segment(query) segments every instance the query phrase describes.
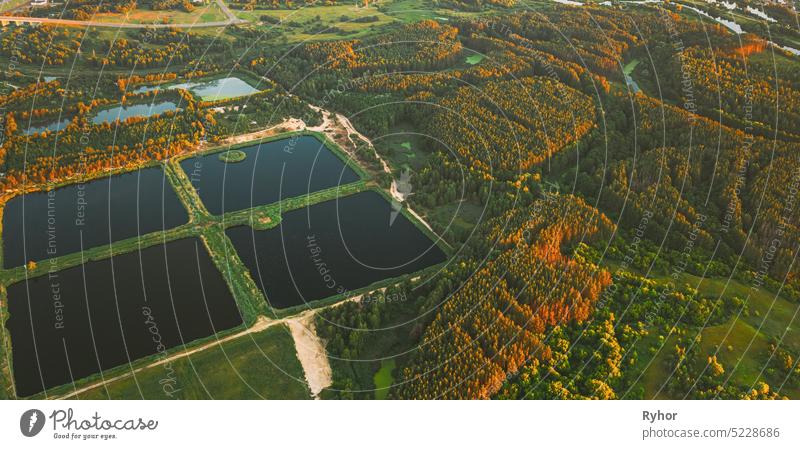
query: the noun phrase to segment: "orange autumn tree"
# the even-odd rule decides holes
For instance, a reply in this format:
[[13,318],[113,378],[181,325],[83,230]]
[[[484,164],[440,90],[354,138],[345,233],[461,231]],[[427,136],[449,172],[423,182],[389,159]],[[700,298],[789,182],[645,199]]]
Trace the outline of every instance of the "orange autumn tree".
[[433,321],[423,335],[417,355],[403,370],[403,378],[393,392],[399,398],[487,399],[498,391],[506,378],[535,360],[547,360],[551,355],[551,349],[543,343],[548,329],[570,322],[583,322],[588,318],[603,289],[611,283],[610,273],[589,262],[577,259],[563,253],[562,246],[589,238],[607,237],[613,226],[607,218],[580,198],[565,195],[536,201],[532,206],[513,210],[489,223],[490,238],[502,251],[498,257],[482,267],[439,308]]

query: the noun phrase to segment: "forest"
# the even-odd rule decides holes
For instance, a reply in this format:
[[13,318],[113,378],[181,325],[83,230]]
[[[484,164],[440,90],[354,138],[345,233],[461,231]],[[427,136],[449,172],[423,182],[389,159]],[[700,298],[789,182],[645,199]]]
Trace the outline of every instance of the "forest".
[[[0,97],[4,124],[0,160],[0,187],[7,191],[92,176],[113,168],[134,167],[190,153],[200,145],[295,118],[313,126],[323,123],[318,107],[344,115],[372,144],[350,131],[336,137],[354,141],[356,155],[373,173],[388,169],[374,182],[385,189],[405,176],[414,187],[403,203],[417,212],[452,251],[452,259],[437,273],[403,280],[363,299],[316,311],[314,323],[331,361],[333,382],[322,398],[375,398],[376,372],[387,369],[393,382],[383,392],[395,399],[735,399],[800,398],[800,349],[792,316],[800,306],[800,207],[796,204],[800,185],[800,60],[754,33],[737,34],[718,24],[702,22],[675,4],[628,7],[542,5],[530,10],[514,1],[438,1],[436,16],[392,21],[347,38],[308,38],[288,45],[281,22],[229,28],[221,36],[175,29],[127,30],[121,38],[71,28],[13,27],[2,30],[0,56],[20,60],[19,73],[5,73],[6,82],[20,86]],[[184,89],[137,91],[141,87],[218,78],[232,74],[259,85],[259,92],[240,98],[204,102]],[[152,117],[93,125],[90,118],[108,107],[158,102],[173,101],[178,108]],[[304,2],[244,0],[231,2],[232,8],[248,10],[315,7]],[[74,63],[84,69],[78,76],[47,81],[21,73],[34,67],[60,71]],[[114,8],[180,9],[186,2],[141,0],[115,4]],[[67,12],[76,18],[108,6],[87,0],[74,2]],[[23,134],[28,125],[69,119],[63,130]],[[786,15],[778,5],[769,14]],[[375,13],[392,13],[384,4]]]
[[[280,82],[301,82],[297,89],[312,99],[336,85],[331,72],[363,77],[331,99],[335,106],[355,114],[354,123],[372,135],[383,135],[404,122],[425,134],[434,154],[414,174],[417,188],[409,201],[418,210],[431,211],[465,200],[484,210],[480,221],[462,232],[434,221],[433,226],[469,250],[450,265],[457,266],[414,292],[418,299],[406,307],[422,319],[394,341],[414,354],[400,356],[391,398],[615,398],[671,397],[777,398],[796,394],[798,348],[776,334],[763,336],[771,349],[745,356],[769,367],[760,376],[740,375],[729,355],[714,355],[712,343],[699,343],[708,328],[727,326],[743,315],[749,325],[763,328],[774,317],[759,315],[746,288],[723,292],[687,283],[687,279],[730,278],[755,292],[779,295],[797,309],[800,291],[794,258],[800,238],[795,193],[800,181],[800,161],[795,157],[798,123],[794,72],[781,65],[777,77],[767,62],[768,46],[753,36],[741,43],[724,28],[706,29],[670,10],[625,13],[636,20],[621,20],[609,10],[556,9],[551,11],[452,22],[462,55],[475,50],[488,56],[479,65],[465,66],[443,59],[444,69],[431,67],[426,50],[401,41],[392,53],[415,52],[421,71],[382,58],[373,66],[366,63],[373,54],[345,41],[311,45],[313,63],[298,58],[270,75]],[[649,48],[664,99],[631,91],[625,87],[620,61],[644,56]],[[382,345],[383,335],[348,345],[348,332],[326,326],[326,339],[337,342],[333,353],[356,359],[375,353],[367,345]],[[334,384],[355,390],[372,388],[358,366],[348,366]],[[372,304],[362,312],[384,326],[393,322],[390,314]],[[547,201],[547,184],[575,193],[558,195],[557,207]],[[669,33],[679,33],[686,50],[679,53],[669,46]],[[301,80],[293,74],[327,65],[331,70]],[[669,375],[662,388],[653,390],[654,369]],[[585,29],[589,19],[604,29],[603,41]],[[644,70],[634,71],[643,86],[656,86]],[[693,92],[681,90],[684,75],[692,78]],[[460,51],[442,39],[440,51]],[[570,48],[558,44],[563,35],[569,35]],[[547,216],[545,228],[530,216]],[[366,329],[381,328],[366,321]]]

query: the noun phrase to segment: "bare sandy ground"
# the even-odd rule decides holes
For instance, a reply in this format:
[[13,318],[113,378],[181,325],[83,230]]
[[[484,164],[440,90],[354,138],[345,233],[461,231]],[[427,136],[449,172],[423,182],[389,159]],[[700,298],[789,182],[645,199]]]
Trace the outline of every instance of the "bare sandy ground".
[[286,320],[295,344],[298,358],[303,368],[308,386],[313,396],[318,400],[320,392],[332,384],[332,372],[328,357],[322,340],[317,335],[314,323],[315,311],[308,311],[300,315]]

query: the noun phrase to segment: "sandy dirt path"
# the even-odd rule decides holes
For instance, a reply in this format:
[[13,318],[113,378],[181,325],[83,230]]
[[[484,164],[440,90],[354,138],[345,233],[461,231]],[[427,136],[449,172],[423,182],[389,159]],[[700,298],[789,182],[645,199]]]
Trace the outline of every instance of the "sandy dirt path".
[[308,386],[315,399],[319,399],[319,394],[326,388],[332,385],[332,372],[328,357],[322,340],[317,335],[314,321],[315,311],[308,311],[296,317],[287,319],[286,323],[294,340],[297,356],[303,368]]

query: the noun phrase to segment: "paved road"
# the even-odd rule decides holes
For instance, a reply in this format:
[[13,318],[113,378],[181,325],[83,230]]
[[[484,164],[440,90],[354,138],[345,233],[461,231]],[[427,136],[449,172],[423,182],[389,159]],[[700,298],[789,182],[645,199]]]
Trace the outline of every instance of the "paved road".
[[95,27],[128,28],[136,29],[147,28],[202,28],[226,26],[236,24],[247,23],[247,21],[237,18],[221,0],[215,0],[221,10],[226,16],[228,20],[212,22],[183,23],[123,23],[107,22],[85,21],[64,19],[10,16],[0,16],[0,20],[4,25],[9,22],[20,23],[43,23],[57,25],[84,27]]

